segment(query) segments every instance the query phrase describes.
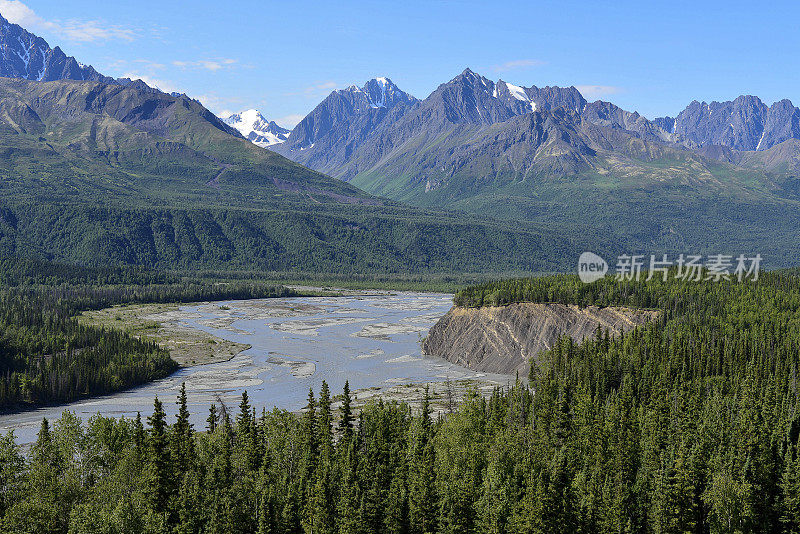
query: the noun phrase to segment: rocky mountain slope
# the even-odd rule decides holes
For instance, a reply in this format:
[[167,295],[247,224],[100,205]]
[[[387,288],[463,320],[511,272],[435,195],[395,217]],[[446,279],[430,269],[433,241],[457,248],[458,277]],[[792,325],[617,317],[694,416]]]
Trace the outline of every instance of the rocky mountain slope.
[[[731,102],[692,103],[675,118],[663,117],[651,120],[605,101],[588,102],[575,87],[521,87],[501,80],[496,83],[468,69],[438,88],[424,100],[418,101],[387,82],[393,94],[402,95],[403,105],[395,108],[391,98],[385,106],[386,111],[376,113],[370,95],[382,91],[380,83],[373,79],[363,88],[352,87],[347,90],[335,91],[294,129],[288,142],[275,149],[291,159],[345,180],[351,180],[372,192],[413,201],[403,181],[428,184],[429,169],[405,163],[398,168],[387,161],[424,161],[431,153],[441,157],[441,144],[459,143],[459,152],[469,152],[474,160],[492,160],[492,155],[482,152],[483,145],[472,146],[469,139],[459,139],[466,124],[498,131],[505,122],[526,114],[564,109],[579,116],[584,123],[624,132],[645,142],[659,143],[673,149],[687,148],[704,159],[729,164],[745,174],[753,170],[749,163],[760,161],[746,153],[766,150],[792,139],[800,139],[800,111],[787,99],[767,107],[757,97],[743,96]],[[770,170],[792,168],[798,164],[791,150],[780,149],[770,157]],[[527,169],[527,175],[542,177],[565,176],[560,168],[546,165],[539,169]],[[497,163],[485,166],[490,174],[479,175],[474,178],[478,183],[494,183],[492,173]],[[401,180],[384,190],[380,182]],[[447,171],[447,165],[438,165],[439,172]],[[628,174],[624,167],[619,174]]]
[[[403,95],[401,107],[389,102],[386,112],[370,113],[364,111],[376,107],[369,104],[368,89],[377,85],[373,79],[362,90],[353,86],[347,90],[335,91],[302,121],[293,131],[288,142],[275,150],[294,160],[342,179],[349,180],[363,173],[372,171],[388,157],[409,156],[430,152],[424,140],[436,140],[449,135],[454,126],[472,125],[482,127],[493,127],[508,120],[534,112],[550,112],[561,108],[579,114],[593,124],[635,132],[645,140],[670,141],[673,136],[638,114],[627,112],[608,102],[588,103],[575,87],[521,87],[502,80],[496,82],[467,69],[451,81],[441,85],[424,101],[417,101],[388,82],[393,94]],[[477,159],[485,157],[480,151],[471,149]],[[329,140],[318,143],[321,138]]]
[[291,131],[281,127],[273,121],[269,121],[263,117],[259,111],[254,109],[250,109],[241,112],[232,114],[226,117],[222,118],[225,123],[233,127],[241,133],[246,139],[263,148],[269,147],[286,141]]
[[582,308],[573,305],[520,303],[499,307],[467,308],[454,307],[433,326],[423,342],[423,351],[429,355],[441,357],[449,361],[478,371],[503,374],[519,374],[524,377],[528,375],[530,360],[542,351],[552,348],[561,336],[568,335],[578,342],[596,333],[598,326],[613,333],[625,332],[656,317],[658,312],[618,307],[601,308],[594,306]]

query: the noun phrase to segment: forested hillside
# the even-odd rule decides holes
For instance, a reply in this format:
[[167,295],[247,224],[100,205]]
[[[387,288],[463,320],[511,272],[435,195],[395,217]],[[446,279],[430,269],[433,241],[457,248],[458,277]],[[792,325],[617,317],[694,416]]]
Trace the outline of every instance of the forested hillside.
[[456,533],[471,532],[570,533],[797,532],[800,527],[800,398],[796,384],[800,342],[800,283],[794,274],[771,273],[752,283],[618,283],[610,279],[584,286],[571,277],[510,281],[464,290],[458,298],[478,305],[493,293],[497,303],[522,300],[650,306],[663,310],[659,320],[622,336],[605,333],[578,346],[567,338],[531,369],[530,381],[485,398],[473,394],[454,412],[432,420],[425,401],[422,413],[413,415],[406,405],[374,403],[357,415],[351,413],[348,394],[334,398],[324,385],[317,401],[311,391],[306,411],[299,417],[280,411],[255,410],[244,396],[238,411],[212,405],[206,429],[191,428],[183,394],[177,421],[168,422],[160,400],[146,423],[97,417],[84,427],[69,412],[52,426],[45,422],[28,459],[23,460],[10,437],[3,440],[0,454],[5,459],[0,506],[6,531],[97,532],[96,525],[136,532],[185,532]]

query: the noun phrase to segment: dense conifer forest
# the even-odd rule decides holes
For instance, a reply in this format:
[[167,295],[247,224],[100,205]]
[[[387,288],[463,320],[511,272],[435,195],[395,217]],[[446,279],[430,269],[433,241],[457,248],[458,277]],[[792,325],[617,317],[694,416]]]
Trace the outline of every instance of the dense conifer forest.
[[141,341],[121,332],[78,324],[75,315],[84,310],[105,308],[117,304],[207,301],[233,299],[262,298],[297,295],[296,291],[251,281],[224,283],[190,280],[136,268],[85,268],[26,259],[0,259],[0,410],[18,409],[49,403],[72,401],[84,396],[105,394],[166,376],[178,367],[166,351],[151,342]]
[[599,331],[596,339],[577,344],[567,338],[532,362],[529,381],[483,397],[474,392],[452,413],[433,415],[426,397],[421,413],[413,414],[406,404],[377,402],[353,414],[348,390],[335,398],[325,385],[317,396],[310,392],[307,409],[299,416],[278,410],[255,409],[244,395],[238,409],[212,405],[205,428],[192,428],[182,392],[176,421],[167,421],[161,398],[145,421],[96,417],[84,426],[68,411],[52,425],[44,420],[37,441],[25,458],[9,435],[0,444],[0,511],[5,532],[88,532],[459,533],[613,533],[798,532],[800,528],[800,399],[796,377],[800,344],[800,282],[792,273],[768,273],[756,282],[619,282],[609,279],[584,286],[571,277],[519,280],[472,287],[458,294],[456,301],[468,305],[499,304],[522,300],[567,302],[588,305],[624,304],[661,309],[659,319],[624,335]]

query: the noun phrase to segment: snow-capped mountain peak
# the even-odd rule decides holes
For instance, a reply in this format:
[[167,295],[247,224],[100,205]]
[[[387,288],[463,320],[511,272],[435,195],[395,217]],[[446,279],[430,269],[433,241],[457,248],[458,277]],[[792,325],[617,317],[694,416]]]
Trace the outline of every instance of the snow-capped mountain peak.
[[416,99],[399,89],[388,77],[376,77],[366,82],[363,87],[352,85],[345,89],[337,91],[341,95],[351,94],[357,98],[353,102],[359,102],[366,109],[392,108],[398,102],[410,103]]
[[246,138],[255,144],[262,147],[266,147],[282,143],[288,138],[290,131],[277,125],[274,121],[268,121],[257,109],[250,109],[241,112],[232,114],[226,117],[221,117],[224,122],[237,130]]

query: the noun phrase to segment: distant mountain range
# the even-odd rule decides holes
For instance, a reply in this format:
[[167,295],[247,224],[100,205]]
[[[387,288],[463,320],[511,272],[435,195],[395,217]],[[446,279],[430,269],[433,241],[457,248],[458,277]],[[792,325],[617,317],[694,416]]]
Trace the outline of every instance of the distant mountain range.
[[756,96],[741,96],[732,101],[707,103],[694,101],[675,118],[667,117],[658,118],[653,121],[666,131],[676,135],[678,140],[690,147],[722,146],[741,151],[756,151],[765,150],[791,139],[800,139],[800,111],[787,98],[768,107]]
[[[766,190],[781,190],[781,195],[794,195],[794,175],[800,168],[800,111],[787,99],[768,107],[755,97],[741,97],[731,102],[706,104],[693,102],[675,118],[649,119],[605,101],[588,102],[575,87],[520,87],[501,80],[495,82],[467,69],[421,101],[409,95],[385,78],[373,79],[362,88],[353,87],[333,92],[293,129],[286,142],[270,148],[302,164],[350,182],[370,192],[419,205],[442,205],[454,208],[487,210],[497,216],[519,217],[521,212],[480,197],[494,198],[502,189],[515,199],[540,197],[542,181],[570,182],[590,180],[632,185],[689,184],[707,193],[703,184],[715,184],[720,173],[739,176],[743,184],[755,172]],[[375,106],[370,97],[378,87],[387,87],[392,95],[383,106]],[[742,189],[731,185],[731,193]]]
[[[352,157],[361,146],[369,146],[368,151],[382,153],[386,148],[385,130],[399,130],[403,123],[414,123],[415,135],[422,130],[438,132],[443,124],[467,124],[494,126],[523,114],[551,111],[562,108],[597,126],[626,130],[643,140],[692,149],[705,156],[737,164],[754,158],[730,152],[765,151],[786,141],[800,139],[800,111],[787,99],[768,106],[754,96],[742,96],[731,102],[692,103],[676,117],[660,117],[651,121],[635,112],[626,111],[611,103],[602,101],[587,102],[575,87],[521,87],[501,80],[496,83],[467,69],[461,75],[442,85],[423,102],[402,91],[385,77],[371,80],[362,88],[352,87],[333,92],[300,122],[283,145],[274,149],[296,161],[344,179],[350,179],[367,170],[362,163],[353,164]],[[394,97],[381,106],[372,105],[370,97],[378,88],[386,86]],[[773,158],[768,158],[773,169],[778,162]]]
[[786,100],[768,107],[752,96],[726,103],[692,104],[675,118],[648,119],[605,101],[588,102],[575,87],[522,87],[501,80],[496,82],[467,69],[420,101],[383,77],[331,93],[289,133],[253,110],[220,119],[187,95],[166,94],[139,81],[107,78],[3,18],[0,28],[3,77],[0,81],[0,255],[24,250],[54,259],[147,265],[162,268],[228,268],[338,272],[462,272],[551,270],[567,266],[583,249],[608,253],[761,253],[772,266],[792,264],[800,253],[800,147],[796,108]]

